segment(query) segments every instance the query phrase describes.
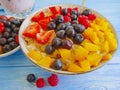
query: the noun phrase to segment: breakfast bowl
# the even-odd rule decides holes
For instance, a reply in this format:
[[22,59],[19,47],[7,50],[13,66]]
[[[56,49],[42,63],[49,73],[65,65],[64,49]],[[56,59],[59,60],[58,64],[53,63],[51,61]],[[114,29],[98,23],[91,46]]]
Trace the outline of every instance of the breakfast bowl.
[[23,19],[19,18],[20,17],[10,16],[0,15],[0,58],[8,56],[14,53],[18,50],[20,49],[19,43],[18,40],[18,34],[21,23],[22,25]]
[[118,42],[115,30],[110,22],[102,15],[96,11],[86,7],[81,7],[80,5],[70,4],[67,4],[63,5],[55,5],[43,8],[35,12],[26,18],[22,24],[20,28],[19,35],[19,40],[21,48],[23,52],[29,60],[39,67],[44,69],[50,72],[67,75],[74,75],[86,73],[97,69],[106,64],[112,57],[117,49],[118,45]]

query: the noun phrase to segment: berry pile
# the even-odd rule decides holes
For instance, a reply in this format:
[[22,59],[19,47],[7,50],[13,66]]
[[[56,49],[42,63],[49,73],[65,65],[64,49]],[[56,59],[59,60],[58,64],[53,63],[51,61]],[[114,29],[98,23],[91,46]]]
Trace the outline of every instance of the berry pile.
[[[43,77],[37,78],[36,77],[34,74],[28,74],[27,79],[27,81],[31,83],[35,83],[36,87],[39,88],[43,88],[45,85],[45,81]],[[57,75],[55,74],[50,74],[52,75],[48,77],[47,80],[48,84],[53,87],[57,86],[59,82],[59,79]]]
[[18,38],[18,34],[21,23],[22,25],[23,19],[19,19],[14,17],[9,17],[9,18],[3,15],[0,15],[0,54],[6,53],[12,50],[18,46],[19,46]]

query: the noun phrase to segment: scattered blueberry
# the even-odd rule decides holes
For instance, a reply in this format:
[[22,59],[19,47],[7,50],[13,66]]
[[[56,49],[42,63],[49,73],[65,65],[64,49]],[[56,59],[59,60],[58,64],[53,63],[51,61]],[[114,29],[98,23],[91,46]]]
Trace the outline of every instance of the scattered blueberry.
[[56,59],[53,63],[53,67],[55,70],[59,70],[62,69],[63,64],[61,60],[60,59]]
[[35,82],[36,80],[36,76],[33,74],[29,74],[27,77],[27,81],[30,82]]

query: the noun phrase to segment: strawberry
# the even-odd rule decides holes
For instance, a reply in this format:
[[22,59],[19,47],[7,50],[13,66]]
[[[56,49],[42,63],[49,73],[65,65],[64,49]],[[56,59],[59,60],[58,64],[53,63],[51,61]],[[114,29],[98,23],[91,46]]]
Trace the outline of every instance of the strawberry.
[[50,21],[50,17],[45,17],[38,22],[43,29],[46,30],[48,29],[48,24]]
[[36,38],[36,34],[40,32],[40,25],[38,23],[34,23],[30,25],[25,29],[25,31],[23,33],[24,36],[32,38]]
[[39,22],[41,19],[45,17],[43,10],[42,12],[39,12],[34,15],[31,20],[35,22]]
[[60,6],[52,6],[54,7],[49,7],[49,8],[53,15],[56,15],[61,14],[62,7]]
[[64,22],[71,22],[71,20],[70,16],[66,15],[65,17],[64,15]]
[[44,31],[36,34],[36,36],[37,42],[41,44],[45,44],[49,42],[52,37],[55,33],[54,30],[49,30],[51,31]]

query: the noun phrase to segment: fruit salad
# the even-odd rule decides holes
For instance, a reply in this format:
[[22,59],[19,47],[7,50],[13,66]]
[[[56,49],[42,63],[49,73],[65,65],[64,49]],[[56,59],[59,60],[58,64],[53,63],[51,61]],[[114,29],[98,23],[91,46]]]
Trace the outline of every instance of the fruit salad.
[[14,49],[19,46],[18,38],[18,34],[21,23],[22,25],[23,19],[21,19],[14,17],[9,17],[2,15],[0,15],[0,55],[1,55],[13,50]]
[[117,48],[117,40],[113,29],[110,24],[105,18],[101,17],[95,13],[96,12],[91,10],[87,8],[85,8],[82,12],[79,7],[68,8],[64,8],[61,6],[53,6],[38,12],[32,16],[30,24],[25,28],[25,29],[22,35],[26,43],[26,47],[28,50],[27,56],[38,65],[42,67],[50,68],[54,70],[57,70],[71,72],[77,72],[79,73],[91,71],[92,69],[97,67],[101,65],[101,63],[108,61],[112,57],[113,53]]

